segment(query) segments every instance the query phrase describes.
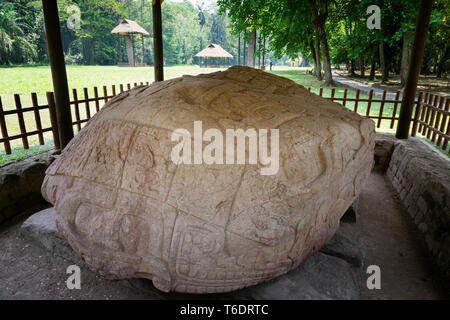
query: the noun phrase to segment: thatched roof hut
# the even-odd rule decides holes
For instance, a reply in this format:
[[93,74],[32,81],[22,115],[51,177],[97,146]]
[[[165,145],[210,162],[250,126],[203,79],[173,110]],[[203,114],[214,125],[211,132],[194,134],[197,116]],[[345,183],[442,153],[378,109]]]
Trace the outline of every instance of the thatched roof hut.
[[215,44],[210,44],[208,47],[202,50],[194,56],[201,57],[205,57],[224,58],[232,58],[234,57],[220,46],[221,45]]
[[117,34],[127,35],[136,34],[149,35],[149,33],[136,22],[132,20],[127,19],[123,19],[121,23],[114,28],[110,33]]
[[[207,67],[208,65],[208,58],[218,58],[219,61],[223,59],[229,58],[233,58],[234,57],[219,45],[217,44],[210,44],[209,46],[202,50],[198,53],[195,56],[200,58],[200,65],[201,67],[201,57],[204,57],[205,63],[205,67]],[[215,65],[211,65],[209,66],[214,66]],[[220,64],[216,66],[220,66]]]
[[[127,65],[132,66],[136,66],[134,48],[134,35],[141,35],[142,39],[142,61],[141,65],[144,65],[144,36],[149,35],[149,33],[136,22],[132,20],[127,19],[123,19],[120,24],[115,27],[111,32],[113,34],[118,34],[119,58],[120,60],[122,53],[120,43],[120,35],[124,35],[125,39],[127,55],[128,57],[128,61]],[[125,64],[119,61],[119,65],[123,65]]]

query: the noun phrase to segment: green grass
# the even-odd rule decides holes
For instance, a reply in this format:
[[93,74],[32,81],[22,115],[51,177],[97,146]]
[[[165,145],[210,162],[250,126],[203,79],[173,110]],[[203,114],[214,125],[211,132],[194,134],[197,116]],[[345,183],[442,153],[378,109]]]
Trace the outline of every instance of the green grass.
[[[282,70],[280,71],[272,71],[272,73],[288,78],[307,88],[311,86],[311,92],[319,94],[323,82],[319,81],[312,75],[308,74],[306,70],[297,71],[295,70]],[[323,97],[331,97],[331,93],[333,88],[335,89],[335,98],[343,98],[344,94],[345,88],[341,86],[335,86],[333,87],[323,87]],[[391,129],[391,120],[383,119],[380,124],[380,128],[376,128],[378,132],[391,133],[395,133],[395,127]],[[380,102],[372,102],[370,108],[369,116],[379,116],[381,104]],[[385,103],[383,109],[383,116],[389,117],[393,115],[394,103]],[[365,116],[368,104],[368,102],[358,102],[357,111],[360,114]],[[356,90],[348,90],[347,94],[347,98],[356,98]],[[355,102],[346,102],[346,107],[351,110],[355,110]],[[359,97],[362,99],[368,99],[369,95],[361,93]],[[398,116],[400,111],[400,104],[397,105],[396,115]],[[373,98],[377,100],[381,98]]]
[[[113,66],[67,66],[67,73],[70,95],[72,100],[72,88],[77,89],[79,98],[84,99],[83,88],[88,88],[88,93],[90,97],[94,96],[93,86],[99,87],[99,96],[103,95],[102,85],[108,86],[108,93],[111,94],[111,85],[116,85],[118,91],[118,85],[130,83],[153,82],[154,78],[154,67],[138,67],[134,68]],[[20,66],[22,67],[0,68],[0,95],[4,110],[15,109],[14,94],[20,94],[23,108],[32,106],[31,93],[35,92],[38,97],[38,103],[42,105],[46,104],[46,91],[53,91],[50,66],[36,66],[32,67]],[[170,66],[164,68],[165,79],[175,78],[184,75],[196,75],[202,73],[208,73],[223,70],[218,68],[201,68],[195,65],[186,66]],[[8,127],[8,136],[20,134],[19,122],[16,114],[5,116]],[[24,117],[27,132],[37,129],[33,112],[25,112]],[[48,110],[41,110],[40,115],[43,129],[50,127],[50,119]],[[24,154],[18,150],[23,149],[21,139],[11,141],[11,146],[15,153]],[[0,162],[9,161],[10,157],[4,153],[4,145],[0,142]],[[39,144],[37,135],[28,137],[30,147]],[[52,132],[46,132],[43,137],[46,143],[52,141]],[[84,103],[80,108],[80,115],[83,120],[86,116]],[[92,115],[95,108],[92,102],[91,109]],[[72,119],[76,118],[72,107]],[[103,102],[99,102],[101,107]]]
[[[154,78],[154,72],[153,67],[139,67],[135,68],[112,66],[67,66],[67,71],[70,93],[72,99],[72,88],[77,89],[79,98],[83,98],[83,88],[88,88],[88,94],[92,98],[94,85],[99,87],[99,94],[102,95],[102,86],[106,85],[111,94],[111,85],[146,82],[152,82]],[[46,104],[45,95],[47,91],[53,91],[50,68],[46,66],[38,66],[30,67],[23,66],[8,68],[0,68],[0,95],[2,99],[4,110],[15,109],[13,94],[20,94],[23,107],[31,106],[30,92],[37,92],[39,104]],[[274,66],[271,73],[288,78],[306,87],[312,87],[311,91],[318,94],[322,83],[308,73],[311,68],[297,68]],[[0,163],[25,157],[31,153],[44,150],[45,146],[33,147],[38,145],[38,136],[29,137],[30,150],[23,150],[21,138],[10,142],[13,149],[13,155],[5,155],[3,143],[0,144]],[[184,75],[194,75],[224,70],[216,68],[203,68],[193,65],[186,66],[174,66],[164,67],[165,79],[175,78]],[[17,115],[8,115],[6,119],[10,136],[20,133]],[[27,131],[37,130],[33,112],[26,112],[24,116]],[[378,132],[394,133],[396,128],[390,129],[391,120],[382,120]],[[42,110],[40,114],[43,128],[50,127],[50,123],[48,110]],[[393,103],[385,103],[383,112],[383,116],[391,116],[394,107]],[[372,103],[370,115],[375,116],[379,115],[380,103]],[[364,115],[367,107],[367,102],[358,102],[358,113]],[[344,97],[344,87],[334,87],[336,97]],[[43,136],[47,146],[52,140],[52,132],[46,132]],[[332,88],[323,87],[323,97],[330,97]],[[80,107],[81,119],[85,118],[85,107],[83,103]],[[349,90],[347,98],[355,98],[356,94],[354,90]],[[354,111],[355,102],[347,102],[346,107]],[[361,94],[359,98],[366,99],[369,95]],[[91,104],[91,114],[93,114],[95,107]],[[397,105],[397,117],[399,113],[400,105]],[[72,107],[72,117],[76,119]]]
[[4,153],[0,153],[0,166],[7,163],[12,162],[30,157],[49,150],[53,149],[54,147],[53,141],[49,141],[43,145],[32,146],[28,149],[27,150],[22,147],[17,147],[11,150],[12,152],[9,156]]

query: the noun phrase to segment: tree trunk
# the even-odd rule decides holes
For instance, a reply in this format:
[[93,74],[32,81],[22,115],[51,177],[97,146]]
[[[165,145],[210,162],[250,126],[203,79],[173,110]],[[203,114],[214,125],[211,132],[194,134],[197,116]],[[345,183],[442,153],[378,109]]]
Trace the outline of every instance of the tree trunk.
[[408,68],[409,58],[410,47],[409,44],[410,31],[406,31],[403,37],[403,46],[402,51],[401,66],[400,70],[401,88],[405,85]]
[[249,32],[249,40],[247,54],[247,65],[251,67],[255,67],[255,57],[253,56],[256,50],[256,30],[252,30],[254,31]]
[[239,33],[238,42],[238,63],[236,64],[240,65],[241,63],[241,40],[240,42],[241,38]]
[[320,60],[318,63],[317,61],[316,50],[314,45],[314,41],[311,39],[309,43],[310,48],[312,57],[313,58],[314,68],[314,76],[317,78],[319,78],[320,74],[319,67]]
[[244,31],[243,44],[243,57],[242,62],[245,67],[246,63],[246,31]]
[[446,62],[447,60],[450,56],[450,46],[447,46],[445,51],[441,57],[441,58],[438,65],[437,72],[437,77],[440,78],[442,77],[443,70]]
[[262,57],[262,70],[265,70],[265,59],[266,43],[265,45],[266,41],[266,39],[267,38],[263,37],[263,42]]
[[369,80],[373,81],[375,78],[376,66],[377,56],[377,52],[374,52],[371,63],[371,68],[370,73]]
[[315,53],[314,51],[315,59],[315,67],[317,64],[316,72],[316,76],[319,81],[323,80],[322,75],[322,69],[320,55],[320,38],[316,35],[318,34],[316,30],[315,43]]
[[325,29],[325,22],[323,19],[323,23],[319,24],[320,40],[321,48],[323,61],[324,77],[325,82],[324,85],[326,86],[330,86],[333,84],[330,59],[328,43],[327,41]]
[[356,68],[355,65],[355,61],[352,59],[350,62],[350,70],[351,76],[355,76],[355,72]]
[[[325,86],[331,86],[333,82],[332,79],[330,58],[325,26],[328,13],[328,1],[326,0],[321,1],[313,0],[308,0],[311,9],[312,17],[313,24],[315,25],[316,37],[316,47],[319,45],[317,43],[317,37],[319,41],[322,54],[324,73]],[[319,1],[320,11],[318,4]]]
[[388,75],[389,71],[386,65],[386,59],[384,49],[384,42],[381,42],[379,46],[380,65],[381,70],[382,74],[382,83],[386,83],[388,80]]
[[359,57],[360,71],[362,79],[363,78],[365,77],[365,68],[364,59],[363,57]]
[[134,54],[134,47],[133,42],[130,35],[125,35],[126,48],[127,50],[128,62],[130,66],[134,66],[135,65]]

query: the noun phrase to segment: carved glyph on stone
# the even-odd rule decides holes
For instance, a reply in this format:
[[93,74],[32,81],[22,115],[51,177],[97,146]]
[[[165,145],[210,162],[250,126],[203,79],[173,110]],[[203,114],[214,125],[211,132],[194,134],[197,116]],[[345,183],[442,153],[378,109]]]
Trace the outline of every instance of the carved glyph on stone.
[[[290,80],[247,67],[232,67],[226,71],[196,76],[187,76],[133,89],[115,97],[97,113],[71,142],[47,171],[42,190],[44,197],[55,206],[57,227],[73,248],[91,268],[112,279],[139,277],[151,279],[159,290],[198,293],[225,292],[252,285],[275,277],[296,267],[325,244],[335,233],[341,217],[357,196],[372,167],[375,134],[373,122],[350,111],[340,105],[318,97]],[[178,128],[193,130],[193,121],[202,120],[204,129],[217,128],[225,134],[225,129],[250,128],[279,129],[280,153],[280,167],[276,175],[260,175],[260,165],[242,164],[238,165],[174,164],[169,156],[175,143],[170,140],[172,131]]]

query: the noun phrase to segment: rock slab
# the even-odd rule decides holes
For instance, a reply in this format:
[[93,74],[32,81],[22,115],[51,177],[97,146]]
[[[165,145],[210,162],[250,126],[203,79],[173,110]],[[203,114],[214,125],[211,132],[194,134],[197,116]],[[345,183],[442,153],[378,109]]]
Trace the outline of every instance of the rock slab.
[[[375,139],[374,122],[338,104],[317,96],[291,80],[248,67],[232,67],[225,71],[195,76],[187,76],[136,88],[114,97],[87,124],[62,152],[60,157],[48,168],[42,188],[43,195],[56,209],[56,227],[91,269],[110,279],[149,278],[159,290],[192,293],[215,293],[232,291],[272,279],[294,269],[316,252],[332,237],[339,225],[340,218],[359,194],[372,168]],[[279,166],[269,175],[264,174],[266,156],[236,164],[230,154],[238,155],[240,142],[228,144],[226,150],[207,142],[202,133],[214,134],[215,139],[229,135],[230,130],[244,132],[249,142],[261,141],[261,130],[268,130],[268,153],[279,159]],[[223,155],[227,163],[208,163],[202,160],[196,145]],[[174,161],[172,155],[180,151],[180,142],[188,160]],[[200,136],[193,123],[201,123]]]

